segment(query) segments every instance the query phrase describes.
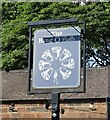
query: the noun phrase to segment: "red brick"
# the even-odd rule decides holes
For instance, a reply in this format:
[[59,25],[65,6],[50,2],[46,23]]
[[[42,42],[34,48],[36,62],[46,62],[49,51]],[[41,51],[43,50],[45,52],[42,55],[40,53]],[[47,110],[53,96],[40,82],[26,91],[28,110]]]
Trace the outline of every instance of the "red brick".
[[79,118],[89,118],[88,112],[80,112],[79,114]]
[[21,104],[16,104],[15,107],[23,107],[25,105]]
[[0,107],[0,113],[2,113],[2,109]]
[[24,113],[23,116],[23,118],[34,118],[34,113]]
[[33,104],[24,104],[22,105],[28,107],[32,105]]
[[2,113],[4,113],[8,112],[8,107],[3,107],[2,109]]
[[18,112],[14,113],[11,113],[11,118],[23,118],[22,114],[20,113],[16,113]]
[[88,113],[89,118],[106,118],[106,114],[100,114],[96,112],[90,112],[92,113]]
[[39,104],[30,104],[30,106],[39,106]]
[[25,107],[18,107],[17,110],[17,112],[26,112],[26,111]]
[[97,106],[96,108],[98,113],[106,113],[106,106],[100,105],[102,106]]
[[1,112],[0,115],[0,120],[1,120],[2,116]]
[[10,118],[10,113],[2,113],[2,118]]
[[26,107],[26,112],[49,112],[45,109],[47,108],[42,107],[32,106],[28,107]]
[[61,118],[80,118],[79,113],[73,112],[66,112],[63,114],[61,114]]
[[8,107],[10,105],[6,104],[2,104],[2,107]]
[[62,103],[64,104],[60,104],[60,107],[66,107],[68,105],[66,104]]
[[66,106],[64,106],[60,108],[62,108],[66,111],[64,112],[69,112],[69,108]]
[[42,118],[43,115],[40,113],[35,113],[34,118]]
[[39,107],[44,107],[46,105],[42,104],[38,104]]
[[46,113],[44,112],[42,113],[35,113],[34,119],[35,118],[51,118],[51,112]]

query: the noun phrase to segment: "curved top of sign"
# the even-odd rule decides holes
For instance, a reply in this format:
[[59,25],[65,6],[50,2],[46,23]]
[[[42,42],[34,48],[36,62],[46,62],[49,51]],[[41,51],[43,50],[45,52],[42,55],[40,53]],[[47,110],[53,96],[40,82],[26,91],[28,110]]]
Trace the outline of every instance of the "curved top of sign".
[[38,36],[36,37],[51,37],[56,36],[54,37],[67,36],[71,35],[69,36],[73,35],[76,36],[74,35],[80,36],[81,32],[80,34],[81,30],[81,28],[77,26],[75,27],[70,27],[66,28],[68,27],[64,28],[60,28],[50,29],[46,30],[48,29],[43,29],[37,30],[33,33],[36,35]]

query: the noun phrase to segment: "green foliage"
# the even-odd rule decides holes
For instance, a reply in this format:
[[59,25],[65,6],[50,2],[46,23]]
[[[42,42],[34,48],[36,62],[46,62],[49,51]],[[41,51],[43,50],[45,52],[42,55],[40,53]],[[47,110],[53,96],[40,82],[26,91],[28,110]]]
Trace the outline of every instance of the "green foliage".
[[86,48],[87,54],[87,61],[89,64],[89,59],[90,61],[93,57],[97,64],[98,65],[102,66],[110,64],[110,33],[110,14],[109,16],[110,10],[110,4],[109,2],[99,3],[87,3],[86,5],[82,6],[79,4],[74,4],[71,2],[3,2],[2,5],[2,21],[3,25],[2,30],[2,58],[2,68],[5,69],[9,68],[10,69],[16,69],[27,68],[28,56],[28,29],[27,22],[32,21],[52,20],[57,19],[77,18],[80,21],[85,20],[87,25],[86,35],[87,45],[87,50]]

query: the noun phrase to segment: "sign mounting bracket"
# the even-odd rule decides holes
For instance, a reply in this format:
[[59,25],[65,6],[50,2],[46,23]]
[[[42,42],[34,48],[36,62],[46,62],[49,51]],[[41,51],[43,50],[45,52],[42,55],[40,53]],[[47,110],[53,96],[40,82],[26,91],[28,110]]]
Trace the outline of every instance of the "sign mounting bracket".
[[[28,22],[29,30],[29,52],[28,69],[28,79],[29,83],[28,88],[28,94],[32,94],[51,93],[52,97],[52,120],[59,120],[59,116],[60,108],[59,103],[60,105],[60,93],[71,93],[69,92],[76,93],[84,93],[86,90],[86,68],[85,51],[85,42],[84,38],[86,25],[85,21],[79,22],[78,23],[77,19],[73,18],[74,19],[55,20],[49,20],[38,22]],[[50,26],[55,25],[59,26],[58,25],[70,24],[72,23],[76,25],[82,24],[83,26],[80,33],[75,27],[71,26],[73,27],[73,31],[75,32],[75,30],[83,35],[82,40],[83,38],[83,83],[83,87],[81,91],[77,91],[71,90],[67,91],[61,90],[62,88],[60,90],[56,89],[52,89],[51,92],[47,91],[48,92],[39,92],[33,91],[32,87],[31,89],[32,83],[32,65],[33,67],[35,62],[35,60],[33,64],[33,58],[32,60],[33,55],[32,38],[32,28],[39,27],[44,27],[50,35],[52,35],[54,39],[56,36],[52,34],[50,30],[49,30],[44,26]],[[61,55],[59,56],[59,52],[57,51],[57,57],[55,57],[56,60],[59,57],[60,63],[61,61],[65,60],[63,63],[60,64],[64,66],[67,67],[69,66],[69,69],[73,69],[73,64],[74,59],[72,58],[71,58],[67,61],[66,61],[65,58],[69,56],[67,55],[70,55],[69,57],[71,57],[71,53],[68,49],[63,48],[62,50],[62,54],[69,53],[63,58],[61,58]],[[58,69],[61,75],[64,80],[68,78],[69,75],[71,75],[71,71],[70,70],[66,70],[66,72],[63,72],[63,68],[59,68],[61,69]],[[76,34],[73,36],[66,36],[66,39],[73,39],[74,37],[74,41],[76,40],[78,44],[77,47],[79,44],[79,38],[78,36],[74,36],[78,34],[74,33]],[[46,71],[42,72],[41,76],[47,80],[48,80],[49,77],[47,76],[45,76],[49,70],[54,70],[51,68]],[[56,48],[58,50],[60,48],[57,46],[53,46],[52,45],[51,50],[55,51]],[[54,78],[57,79],[58,75],[58,73],[55,69],[54,71]],[[45,52],[49,52],[48,53],[50,56],[49,51],[50,50],[46,50],[42,55],[45,59]],[[45,64],[49,64],[49,65],[51,64],[42,60],[40,61],[41,63],[45,62]],[[65,35],[64,37],[58,37],[61,39],[65,39]],[[42,63],[39,69],[42,70]],[[35,67],[34,66],[33,68],[33,73],[35,69]],[[65,30],[61,29],[64,33],[65,33]],[[68,62],[68,64],[64,64],[64,62],[66,62]],[[72,29],[70,28],[68,29],[72,31]],[[60,45],[65,43],[62,42]],[[70,45],[72,47],[70,43],[67,45]],[[78,49],[76,48],[76,50],[80,50]],[[81,65],[79,64],[80,65],[76,67],[78,67]],[[48,44],[46,45],[50,46]],[[56,84],[58,83],[56,82],[55,82]],[[34,51],[35,53],[35,48]],[[51,47],[47,47],[49,48]],[[72,77],[74,77],[73,75]],[[76,77],[75,79],[77,79]],[[40,89],[39,91],[41,91]],[[42,91],[44,91],[43,89]],[[35,43],[36,45],[36,42]],[[77,57],[78,59],[78,56]]]

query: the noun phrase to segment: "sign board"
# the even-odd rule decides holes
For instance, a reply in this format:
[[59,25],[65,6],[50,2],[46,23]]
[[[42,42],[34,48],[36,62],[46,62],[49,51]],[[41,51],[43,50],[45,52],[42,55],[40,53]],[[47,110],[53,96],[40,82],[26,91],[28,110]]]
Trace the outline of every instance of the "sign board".
[[34,33],[34,51],[33,56],[34,54],[33,61],[33,85],[34,89],[49,88],[68,88],[79,87],[80,85],[80,61],[81,57],[80,52],[80,43],[81,45],[80,36],[80,28],[78,27],[70,27],[66,28],[62,28],[52,29],[45,30],[47,29],[37,30]]

